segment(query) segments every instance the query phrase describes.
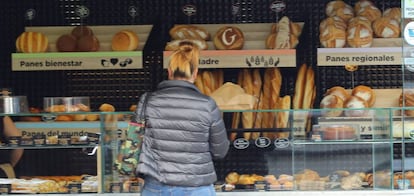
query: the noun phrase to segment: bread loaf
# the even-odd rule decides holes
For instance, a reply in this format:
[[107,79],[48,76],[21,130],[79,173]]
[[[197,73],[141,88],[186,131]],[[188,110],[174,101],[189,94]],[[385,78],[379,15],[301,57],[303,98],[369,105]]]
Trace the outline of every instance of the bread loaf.
[[302,64],[298,71],[298,72],[295,84],[295,88],[292,106],[294,110],[295,109],[299,109],[303,108],[303,102],[304,92],[306,81],[307,66],[306,64]]
[[16,46],[17,52],[30,53],[37,53],[46,52],[48,48],[48,43],[49,45],[48,39],[43,33],[37,32],[22,32],[16,40]]
[[122,30],[118,32],[112,37],[111,45],[113,51],[133,51],[137,49],[138,48],[139,40],[138,35],[134,32],[130,30]]
[[207,50],[208,48],[207,42],[205,40],[193,39],[181,39],[179,40],[174,40],[167,42],[165,49],[167,51],[174,51],[178,49],[180,44],[180,43],[185,42],[190,42],[194,44],[196,46],[201,50]]
[[[273,94],[271,89],[272,89],[271,83],[273,78],[273,68],[267,68],[264,73],[263,88],[263,97],[261,100],[263,109],[269,109],[272,107],[270,106],[271,100],[272,94]],[[265,112],[261,114],[263,118],[261,127],[264,128],[272,128],[273,123],[272,119],[273,115],[271,112]],[[265,137],[270,137],[272,133],[268,132],[266,132],[262,134]]]
[[360,11],[361,9],[368,6],[375,6],[375,4],[370,0],[359,0],[355,3],[354,8],[355,13],[361,12]]
[[343,29],[342,26],[330,25],[326,25],[320,32],[319,37],[321,45],[326,48],[342,48],[346,45],[346,41],[347,37],[346,34],[346,29]]
[[70,34],[64,34],[59,37],[56,42],[56,48],[58,52],[73,52],[77,51],[77,39],[74,35]]
[[[276,128],[286,128],[288,127],[289,117],[289,111],[291,104],[291,97],[288,95],[286,95],[278,99],[277,108],[277,109],[284,110],[284,111],[277,112],[276,117]],[[276,137],[279,138],[288,138],[290,134],[291,133],[287,131],[284,132],[277,132]]]
[[333,87],[332,87],[326,90],[325,94],[324,95],[324,96],[331,95],[335,95],[343,100],[343,102],[347,100],[349,98],[350,94],[350,93],[347,92],[343,87],[339,86],[335,86]]
[[[245,91],[246,94],[253,95],[254,93],[253,81],[252,76],[249,70],[250,69],[244,69],[242,70],[243,76],[242,87]],[[254,122],[254,113],[252,112],[242,112],[242,124],[244,129],[249,129],[253,128]],[[247,139],[247,140],[251,138],[251,132],[244,132],[243,135],[244,138]]]
[[356,13],[357,16],[361,16],[365,17],[372,22],[381,17],[382,15],[381,11],[375,6],[373,5],[368,5],[364,7],[363,7],[357,12]]
[[[410,89],[411,90],[405,90],[401,93],[399,101],[399,106],[402,107],[414,107],[414,91]],[[406,116],[414,116],[414,110],[405,110],[407,109],[403,110],[403,111]]]
[[[262,80],[261,76],[260,71],[259,69],[254,69],[252,74],[253,90],[253,97],[254,95],[257,99],[258,100],[254,107],[255,110],[261,109],[261,108],[263,104],[261,101],[262,97],[263,97],[262,88]],[[262,114],[261,112],[254,112],[253,115],[254,123],[253,128],[261,128]],[[257,139],[260,135],[260,132],[253,132],[251,136],[253,140]]]
[[244,35],[242,31],[238,28],[234,26],[224,26],[219,29],[214,36],[213,42],[216,49],[221,50],[239,50],[243,48],[244,44]]
[[343,8],[347,5],[344,1],[340,0],[331,0],[333,1],[329,1],[326,5],[325,8],[325,12],[326,16],[333,16],[336,10],[341,9],[339,8]]
[[83,52],[94,52],[99,50],[100,46],[99,40],[98,40],[96,36],[92,35],[85,35],[78,38],[77,43],[78,51]]
[[[368,114],[368,110],[363,110],[366,109],[368,107],[368,103],[363,99],[357,96],[352,96],[352,95],[345,101],[344,106],[344,108],[348,108],[353,110],[345,110],[344,112],[345,116],[350,117],[362,117],[367,115]],[[354,110],[356,109],[362,109],[360,110]]]
[[383,13],[383,17],[387,17],[397,20],[400,25],[401,19],[401,8],[399,7],[390,7],[392,8],[387,8]]
[[78,39],[84,36],[90,36],[94,35],[93,31],[90,27],[82,25],[78,26],[77,26],[72,29],[71,34],[77,38]]
[[366,26],[367,25],[359,24],[355,24],[357,25],[348,26],[347,33],[347,41],[348,45],[354,48],[363,48],[370,47],[372,43],[373,39],[373,33],[371,28]]
[[344,5],[346,6],[338,8],[333,10],[332,11],[328,16],[330,17],[337,16],[341,18],[345,21],[349,21],[350,19],[354,17],[354,11],[352,7],[350,5],[346,4]]
[[370,87],[363,85],[359,85],[354,88],[353,89],[351,94],[354,96],[360,97],[361,98],[367,102],[368,106],[369,107],[370,107],[374,106],[376,99],[376,95],[374,91]]
[[204,40],[208,40],[210,39],[210,35],[208,31],[205,29],[199,26],[191,25],[175,25],[174,27],[170,29],[169,33],[171,37],[173,40],[182,39],[193,39]]
[[208,96],[212,94],[213,91],[214,93],[215,83],[217,81],[215,81],[211,72],[209,71],[203,71],[202,74],[203,83],[203,87],[204,89],[205,95],[209,95]]
[[380,17],[373,22],[372,25],[373,30],[376,36],[382,38],[395,38],[400,37],[400,23],[396,20],[389,17]]
[[327,94],[329,95],[324,96],[321,101],[320,104],[320,108],[325,109],[331,109],[329,110],[320,112],[322,113],[322,116],[329,117],[336,117],[341,116],[342,112],[342,110],[337,110],[343,108],[344,104],[344,101],[340,98],[338,96],[331,94]]

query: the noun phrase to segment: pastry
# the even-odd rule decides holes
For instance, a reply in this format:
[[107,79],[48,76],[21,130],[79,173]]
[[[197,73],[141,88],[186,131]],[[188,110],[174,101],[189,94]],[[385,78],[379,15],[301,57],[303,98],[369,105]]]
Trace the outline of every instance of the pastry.
[[64,34],[66,35],[62,35],[57,39],[56,44],[56,48],[58,52],[75,52],[77,49],[77,38],[74,36],[70,34]]
[[[368,103],[363,99],[357,96],[352,96],[352,95],[345,101],[344,106],[344,108],[347,108],[351,110],[346,110],[344,111],[344,115],[348,117],[362,117],[367,115],[368,114],[368,110],[365,109],[368,108]],[[359,109],[361,110],[356,110]]]
[[350,95],[350,94],[347,90],[340,86],[336,86],[332,87],[326,90],[325,94],[324,95],[324,96],[331,95],[335,95],[342,99],[343,101],[343,102],[347,100]]
[[361,98],[367,102],[368,106],[369,107],[370,107],[374,106],[376,98],[375,92],[369,87],[368,86],[360,85],[353,89],[351,94],[354,96],[360,97]]
[[354,25],[349,25],[347,31],[347,41],[348,45],[354,48],[364,48],[369,47],[372,45],[373,37],[373,33],[371,27],[367,27],[366,25],[360,24],[356,24]]
[[238,28],[234,26],[224,26],[219,29],[214,36],[213,42],[216,49],[221,50],[239,50],[243,48],[244,44],[244,35],[242,31]]
[[100,111],[105,112],[115,112],[115,107],[112,105],[107,103],[103,103],[105,104],[102,104],[99,108]]
[[208,48],[207,42],[205,40],[195,39],[180,39],[178,40],[173,40],[169,42],[167,42],[165,49],[167,51],[174,51],[178,49],[180,44],[180,43],[185,42],[191,42],[195,45],[201,50],[207,50]]
[[332,25],[327,25],[320,31],[319,38],[321,45],[326,48],[343,48],[346,44],[346,29],[342,27],[344,26],[342,25],[338,25],[330,24]]
[[342,114],[342,110],[338,110],[339,108],[343,108],[344,102],[342,99],[337,96],[332,94],[327,94],[329,95],[324,96],[320,103],[320,108],[325,109],[330,109],[332,110],[322,111],[321,111],[323,116],[328,117],[337,117],[341,115]]
[[99,43],[98,39],[93,35],[84,35],[84,36],[79,37],[77,41],[78,51],[83,52],[91,52],[98,51],[100,46]]
[[180,39],[193,39],[208,40],[210,39],[210,35],[208,31],[205,29],[199,26],[191,25],[175,25],[174,27],[170,29],[169,33],[171,37],[173,40]]
[[82,26],[76,26],[76,27],[72,29],[71,34],[77,38],[78,39],[82,37],[83,36],[90,36],[94,35],[93,31],[90,27],[81,25]]
[[17,52],[30,53],[37,53],[46,52],[48,48],[48,43],[49,45],[48,39],[43,33],[37,32],[22,32],[24,33],[20,34],[16,40],[16,48]]
[[87,114],[86,116],[86,120],[89,121],[97,121],[99,118],[99,114]]
[[377,37],[384,38],[395,38],[400,37],[400,25],[398,21],[389,17],[381,17],[377,19],[372,23],[372,26],[374,33]]
[[112,43],[112,50],[115,51],[133,51],[137,49],[138,48],[139,40],[139,39],[136,33],[130,30],[122,30],[118,32],[112,37],[111,45]]

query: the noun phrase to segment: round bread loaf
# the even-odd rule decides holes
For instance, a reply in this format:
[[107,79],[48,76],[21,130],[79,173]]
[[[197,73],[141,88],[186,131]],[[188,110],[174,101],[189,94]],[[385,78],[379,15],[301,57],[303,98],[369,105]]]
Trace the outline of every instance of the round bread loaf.
[[[369,111],[365,109],[368,108],[368,103],[363,99],[359,97],[351,95],[345,102],[344,104],[344,108],[348,108],[350,110],[345,110],[344,113],[345,116],[350,117],[362,117],[367,115]],[[358,110],[359,109],[361,110]]]
[[376,6],[370,5],[363,7],[357,12],[356,11],[356,15],[360,16],[364,16],[365,17],[372,22],[381,17],[382,15],[381,10],[379,10]]
[[338,110],[339,108],[343,108],[344,101],[342,99],[335,95],[330,94],[328,95],[323,97],[323,98],[320,103],[320,108],[325,109],[333,109],[331,110],[322,111],[322,116],[329,117],[336,117],[341,116],[343,110]]
[[354,10],[356,14],[357,13],[363,8],[367,6],[375,6],[375,4],[370,0],[360,0],[356,2],[354,6]]
[[83,52],[91,52],[98,51],[100,46],[99,43],[98,39],[93,35],[84,35],[86,36],[81,36],[77,41],[77,43],[78,51]]
[[82,37],[83,36],[90,36],[94,35],[93,31],[90,27],[81,25],[82,26],[76,26],[76,27],[72,29],[71,34],[75,36],[78,39]]
[[327,26],[332,25],[337,28],[345,30],[347,29],[347,24],[341,17],[337,16],[331,16],[333,17],[328,17],[322,20],[319,26],[319,31],[322,32]]
[[332,0],[334,1],[330,1],[326,4],[325,9],[325,14],[328,16],[333,16],[336,10],[341,9],[339,8],[343,8],[347,5],[344,1],[340,0]]
[[201,27],[193,25],[175,25],[174,27],[170,29],[169,33],[171,37],[173,40],[180,39],[194,39],[209,40],[210,38],[210,33],[205,29]]
[[357,16],[353,18],[348,21],[348,27],[351,27],[357,25],[363,25],[369,29],[373,29],[370,27],[372,26],[372,22],[367,18],[363,16]]
[[366,26],[367,25],[360,24],[357,24],[353,25],[349,25],[347,31],[347,42],[350,47],[357,48],[362,48],[371,47],[373,39],[373,33],[371,28]]
[[321,45],[326,48],[343,48],[346,44],[346,40],[347,38],[346,33],[346,29],[343,29],[343,26],[337,26],[333,24],[331,25],[324,26],[326,27],[320,31],[319,37]]
[[368,106],[368,107],[372,107],[375,104],[376,98],[375,92],[369,87],[364,85],[360,85],[353,88],[351,95],[359,97],[361,98],[367,102]]
[[350,95],[351,94],[347,92],[346,89],[340,86],[335,86],[330,88],[325,92],[324,96],[331,95],[335,95],[343,100],[344,103],[349,97]]
[[242,31],[238,28],[233,26],[224,26],[219,29],[216,33],[213,40],[214,46],[219,50],[239,50],[243,48],[244,44],[244,35]]
[[383,17],[387,17],[397,20],[399,24],[401,21],[401,8],[399,7],[390,7],[392,8],[387,8],[383,13]]
[[48,39],[43,33],[37,32],[22,32],[24,33],[20,34],[16,40],[16,48],[17,52],[30,53],[37,53],[46,52],[48,48]]
[[62,35],[57,39],[56,44],[56,48],[58,52],[73,52],[77,51],[77,41],[76,37],[71,34],[64,34],[66,35]]
[[400,37],[400,23],[396,20],[389,17],[381,17],[379,18],[373,22],[372,26],[374,31],[374,33],[377,37],[384,38],[395,38]]
[[341,18],[345,21],[349,21],[350,19],[354,17],[354,11],[352,7],[350,5],[346,4],[344,5],[346,6],[338,8],[332,11],[330,15],[328,15],[329,17],[336,16],[340,17]]
[[130,30],[121,30],[114,35],[112,39],[112,50],[115,51],[133,51],[137,49],[138,48],[139,40],[139,39],[136,33]]

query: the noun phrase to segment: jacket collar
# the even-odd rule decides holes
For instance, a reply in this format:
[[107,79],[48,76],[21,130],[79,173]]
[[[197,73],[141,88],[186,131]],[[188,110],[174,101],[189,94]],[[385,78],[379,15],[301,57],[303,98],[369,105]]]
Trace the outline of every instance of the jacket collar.
[[159,90],[172,87],[177,87],[188,88],[195,91],[200,92],[199,90],[194,84],[187,81],[181,80],[165,80],[158,84],[158,90]]

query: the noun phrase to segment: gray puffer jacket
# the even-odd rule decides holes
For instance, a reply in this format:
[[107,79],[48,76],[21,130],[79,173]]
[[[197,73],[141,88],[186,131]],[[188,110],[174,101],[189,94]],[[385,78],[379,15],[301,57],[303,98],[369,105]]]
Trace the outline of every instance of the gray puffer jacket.
[[[229,146],[225,125],[221,117],[221,113],[214,100],[210,97],[203,95],[193,84],[186,81],[176,80],[167,80],[160,83],[157,90],[149,94],[146,112],[147,126],[139,162],[137,172],[150,176],[167,185],[182,186],[199,186],[213,184],[217,179],[213,162],[213,159],[224,158],[227,153]],[[139,101],[136,115],[140,114],[144,95]]]

